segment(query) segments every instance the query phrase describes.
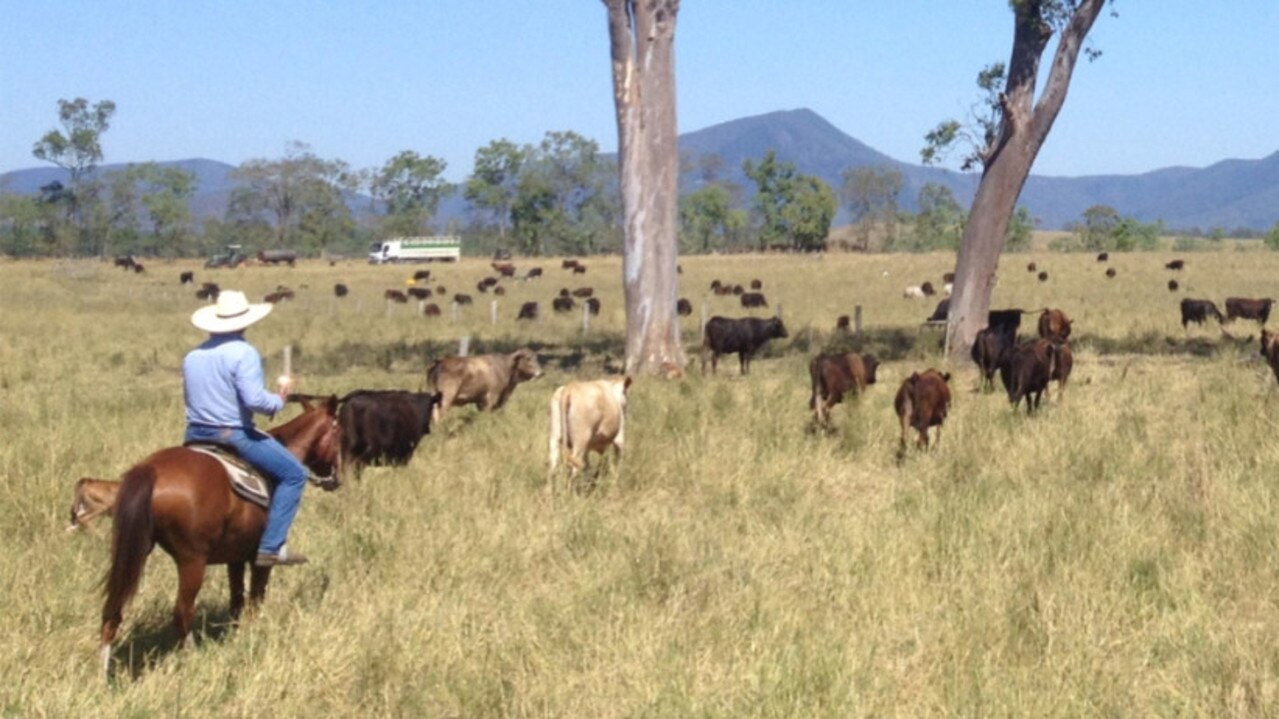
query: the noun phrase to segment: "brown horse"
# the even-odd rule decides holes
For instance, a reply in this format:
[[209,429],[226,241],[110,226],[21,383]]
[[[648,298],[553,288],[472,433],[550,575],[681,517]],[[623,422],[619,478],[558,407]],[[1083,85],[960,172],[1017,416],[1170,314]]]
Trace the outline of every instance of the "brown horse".
[[[182,447],[169,447],[153,454],[124,473],[115,505],[111,565],[106,576],[101,631],[101,654],[104,670],[109,678],[111,646],[122,620],[123,607],[137,589],[146,561],[154,545],[158,544],[175,560],[180,581],[173,617],[181,646],[186,644],[194,616],[195,599],[203,583],[206,565],[227,564],[230,585],[230,614],[237,619],[244,605],[244,578],[246,565],[254,560],[268,511],[235,495],[222,464],[211,456]],[[304,405],[304,412],[292,420],[268,431],[316,475],[333,477],[333,486],[338,481],[340,432],[336,419],[338,400],[333,396],[313,405],[310,397],[293,397]],[[263,599],[271,568],[251,567],[250,603]]]

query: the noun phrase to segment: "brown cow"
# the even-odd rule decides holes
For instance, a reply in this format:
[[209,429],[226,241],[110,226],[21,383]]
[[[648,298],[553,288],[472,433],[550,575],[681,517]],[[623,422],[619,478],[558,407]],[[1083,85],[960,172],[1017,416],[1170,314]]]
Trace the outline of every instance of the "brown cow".
[[492,354],[469,357],[448,356],[435,361],[427,371],[427,379],[440,395],[437,422],[453,405],[478,404],[482,410],[493,411],[503,406],[518,384],[542,376],[542,370],[533,351],[526,348],[508,354]]
[[812,392],[808,406],[814,411],[817,423],[822,426],[829,426],[831,408],[841,402],[846,392],[858,397],[867,386],[875,383],[878,360],[872,355],[862,355],[855,353],[825,354],[813,358],[809,364]]
[[491,264],[492,268],[502,276],[514,278],[516,272],[516,268],[514,264],[510,263],[505,263],[493,262]]
[[466,294],[458,293],[453,296],[453,302],[459,305],[469,305],[473,303],[472,297]]
[[1167,285],[1169,290],[1174,292],[1179,289],[1179,283],[1174,279],[1169,280]]
[[113,513],[116,496],[120,487],[120,482],[85,477],[78,480],[74,488],[73,501],[70,512],[70,523],[65,531],[72,532],[82,529],[91,529],[90,523],[99,516]]
[[[921,373],[914,373],[902,383],[894,399],[894,407],[900,421],[901,430],[899,454],[904,455],[909,431],[912,427],[917,432],[916,447],[929,447],[928,429],[935,426],[940,428],[947,415],[951,398],[948,382],[951,375],[931,368]],[[938,441],[941,434],[938,429]]]
[[349,293],[349,289],[346,285],[341,283],[334,284],[334,292],[335,296],[339,298],[344,297]]
[[971,357],[978,367],[982,376],[981,390],[993,389],[994,383],[993,377],[1003,362],[1007,354],[1016,345],[1016,326],[1009,329],[1007,325],[1000,326],[988,326],[979,331],[975,338],[971,351]]
[[757,291],[762,289],[762,281],[758,279],[752,279],[750,282],[750,289]]
[[1041,282],[1046,282],[1049,278],[1049,274],[1045,271],[1038,272],[1037,279]]
[[180,272],[180,284],[184,285],[190,283],[194,284],[194,272],[190,271]]
[[555,475],[562,455],[569,470],[569,482],[577,472],[587,469],[589,451],[603,454],[610,446],[614,449],[616,461],[620,461],[624,447],[627,392],[633,381],[629,375],[590,381],[571,382],[556,389],[550,400],[549,435],[549,471],[547,492],[554,495]]
[[575,297],[582,298],[588,298],[593,296],[594,292],[593,287],[583,287],[572,290],[570,294]]
[[1069,342],[1064,342],[1057,346],[1057,355],[1054,369],[1051,375],[1050,379],[1058,381],[1058,390],[1060,394],[1067,383],[1073,367],[1073,354]]
[[1071,321],[1063,311],[1056,309],[1045,309],[1038,319],[1038,333],[1040,337],[1059,344],[1066,341],[1071,333]]
[[431,271],[426,269],[421,269],[414,272],[413,277],[414,281],[429,280],[431,275]]
[[441,315],[441,309],[437,303],[427,303],[423,309],[423,314],[428,317],[439,316]]
[[1116,268],[1110,267],[1105,272],[1105,276],[1108,278],[1114,278],[1117,274]]
[[1267,323],[1274,299],[1253,299],[1232,297],[1226,299],[1226,322],[1232,321],[1237,318],[1252,319],[1258,320],[1261,325]]
[[411,287],[406,290],[407,296],[420,300],[424,300],[432,296],[432,292],[429,288],[423,287]]
[[685,298],[680,298],[677,302],[677,314],[681,316],[688,316],[692,314],[693,308],[690,301]]
[[531,301],[523,303],[517,316],[517,320],[536,320],[539,315],[539,304],[535,301]]
[[1178,271],[1184,269],[1185,261],[1181,259],[1174,259],[1165,264],[1165,268],[1171,270]]
[[599,315],[601,310],[601,301],[597,298],[592,297],[586,299],[584,303],[591,315]]
[[746,292],[740,295],[739,299],[742,307],[747,308],[752,308],[761,307],[766,308],[769,306],[764,294],[760,292]]
[[404,292],[394,289],[387,289],[384,294],[385,300],[400,303],[407,303],[408,299]]
[[552,307],[555,312],[567,312],[571,311],[575,308],[576,304],[571,297],[564,296],[560,296],[553,299],[552,303]]
[[1279,381],[1279,335],[1271,334],[1264,328],[1261,333],[1260,344],[1260,354],[1264,357]]

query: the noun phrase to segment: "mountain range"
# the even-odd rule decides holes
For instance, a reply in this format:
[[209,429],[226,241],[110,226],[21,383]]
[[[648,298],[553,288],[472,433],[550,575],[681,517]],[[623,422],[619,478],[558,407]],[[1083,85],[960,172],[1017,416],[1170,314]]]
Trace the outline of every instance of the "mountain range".
[[[1050,177],[1031,174],[1018,203],[1027,207],[1042,229],[1059,229],[1080,220],[1087,207],[1107,204],[1121,215],[1147,222],[1162,220],[1170,230],[1223,229],[1269,230],[1279,219],[1279,151],[1259,160],[1226,159],[1204,168],[1170,167],[1136,175],[1102,175],[1078,177]],[[861,167],[892,168],[901,173],[904,182],[899,204],[912,211],[919,191],[928,182],[947,186],[964,207],[970,204],[980,177],[975,173],[963,173],[896,160],[853,138],[811,110],[797,109],[737,119],[680,135],[681,152],[695,156],[714,154],[722,158],[723,178],[749,189],[752,184],[741,169],[744,159],[758,160],[774,149],[779,160],[793,163],[799,172],[819,176],[838,191],[845,171]],[[176,165],[196,175],[199,185],[191,207],[197,216],[221,215],[234,184],[231,165],[214,160],[194,159],[159,164]],[[52,181],[66,181],[66,173],[59,168],[32,168],[0,174],[0,192],[30,194]],[[466,212],[465,202],[457,196],[441,204],[438,220],[443,223]],[[697,179],[686,175],[683,189],[696,188]],[[365,199],[355,203],[362,212],[371,204]],[[106,165],[102,169],[108,171],[122,165]]]

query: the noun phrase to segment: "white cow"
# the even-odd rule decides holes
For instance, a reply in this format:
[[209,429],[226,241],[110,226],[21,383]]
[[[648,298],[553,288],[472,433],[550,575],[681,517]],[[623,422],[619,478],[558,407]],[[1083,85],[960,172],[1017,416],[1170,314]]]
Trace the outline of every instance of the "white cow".
[[902,297],[912,299],[923,299],[926,295],[921,286],[906,286],[903,291]]
[[577,472],[586,468],[588,451],[602,453],[612,445],[619,461],[624,447],[625,414],[628,389],[632,382],[629,376],[588,381],[571,382],[556,389],[550,400],[549,473],[547,491],[554,494],[555,473],[562,453],[569,468],[570,480]]

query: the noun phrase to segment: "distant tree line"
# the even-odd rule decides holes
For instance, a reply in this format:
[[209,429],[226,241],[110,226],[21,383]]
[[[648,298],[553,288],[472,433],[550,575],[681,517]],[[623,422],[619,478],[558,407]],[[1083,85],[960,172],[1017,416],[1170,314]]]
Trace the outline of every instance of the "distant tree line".
[[[59,101],[59,129],[50,130],[33,147],[33,156],[67,171],[67,183],[51,182],[33,195],[0,194],[0,253],[13,256],[191,256],[211,253],[232,242],[251,248],[289,247],[311,255],[361,253],[372,241],[390,236],[446,233],[462,235],[468,252],[485,255],[502,248],[525,255],[618,253],[623,245],[616,161],[602,154],[596,142],[571,131],[550,132],[535,146],[497,139],[476,151],[472,173],[458,186],[445,181],[446,161],[405,149],[377,168],[354,170],[342,160],[319,158],[306,143],[291,142],[280,157],[248,160],[232,173],[237,182],[221,215],[197,219],[190,208],[197,189],[197,176],[179,168],[143,163],[108,172],[98,171],[104,157],[101,141],[116,111],[114,102]],[[920,252],[958,249],[968,215],[948,187],[930,182],[918,190],[915,213],[902,211],[903,175],[891,166],[848,169],[838,191],[818,177],[802,173],[770,151],[762,159],[745,161],[742,170],[754,193],[725,178],[724,160],[717,155],[681,156],[680,177],[686,187],[678,203],[680,253],[841,249],[855,251]],[[1122,217],[1112,208],[1098,205],[1087,210],[1069,238],[1056,241],[1055,250],[1152,250],[1165,227]],[[1015,251],[1029,250],[1034,221],[1025,207],[1018,207],[1007,229],[1004,248]],[[436,219],[441,202],[458,194],[468,203],[465,218],[440,226]],[[1185,245],[1194,238],[1257,237],[1261,232],[1193,229],[1182,233]],[[833,240],[830,228],[842,203],[853,221]],[[1266,237],[1267,244],[1279,250],[1279,224]]]

